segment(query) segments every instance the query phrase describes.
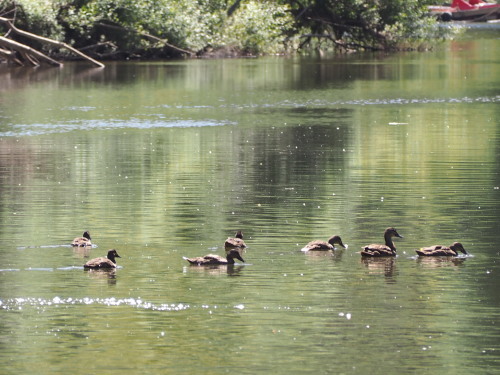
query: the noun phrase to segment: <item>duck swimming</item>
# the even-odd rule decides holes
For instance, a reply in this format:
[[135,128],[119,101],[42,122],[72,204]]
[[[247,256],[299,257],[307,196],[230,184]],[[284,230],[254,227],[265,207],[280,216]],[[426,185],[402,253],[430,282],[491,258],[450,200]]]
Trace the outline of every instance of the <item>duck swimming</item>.
[[239,250],[234,249],[227,252],[227,254],[225,258],[221,256],[214,254],[209,254],[204,256],[191,258],[184,257],[190,264],[199,266],[214,265],[231,265],[235,264],[234,258],[235,258],[243,262],[245,262],[241,256]]
[[341,237],[336,235],[329,238],[328,242],[327,242],[320,240],[315,240],[310,242],[301,249],[302,252],[315,251],[323,251],[334,250],[335,248],[335,244],[339,244],[342,248],[346,248],[346,247],[342,242]]
[[440,245],[436,245],[429,247],[425,247],[420,249],[416,251],[419,256],[458,256],[458,250],[464,254],[468,254],[461,243],[455,242],[448,247]]
[[392,256],[396,256],[396,248],[392,241],[392,237],[404,238],[400,235],[399,235],[395,228],[389,227],[384,231],[385,245],[379,244],[372,244],[362,247],[361,255],[365,257],[371,257]]
[[227,238],[224,244],[225,249],[238,248],[246,248],[246,244],[243,240],[243,234],[241,231],[237,231],[234,238],[230,237]]
[[92,245],[91,240],[90,233],[87,231],[85,231],[82,237],[78,237],[73,240],[71,244],[72,246],[77,247],[81,247],[90,246]]
[[84,268],[89,269],[105,269],[116,268],[116,263],[115,259],[116,257],[120,258],[120,257],[115,249],[112,249],[108,251],[107,257],[100,257],[89,260],[88,262],[84,264]]

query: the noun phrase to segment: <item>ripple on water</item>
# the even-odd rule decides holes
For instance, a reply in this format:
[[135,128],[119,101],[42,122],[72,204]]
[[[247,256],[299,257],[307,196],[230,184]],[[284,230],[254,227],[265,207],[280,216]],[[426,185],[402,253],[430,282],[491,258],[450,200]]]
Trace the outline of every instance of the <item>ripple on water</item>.
[[183,120],[183,119],[171,121],[165,120],[157,121],[134,119],[129,119],[125,120],[109,120],[105,121],[99,120],[77,120],[69,122],[57,123],[16,124],[11,131],[0,132],[0,136],[31,136],[58,133],[64,133],[76,130],[115,129],[142,129],[165,128],[180,127],[178,128],[217,126],[234,125],[234,122],[226,121],[220,121],[207,119],[202,121],[190,120]]
[[[201,127],[236,125],[234,121],[224,121],[209,119],[198,120],[177,118],[165,119],[165,114],[155,113],[156,120],[135,118],[106,120],[77,120],[58,123],[45,123],[19,124],[13,125],[11,130],[0,132],[0,136],[31,136],[58,133],[63,133],[75,130],[114,129],[137,129]],[[492,96],[447,98],[387,98],[344,100],[329,101],[327,100],[285,101],[274,103],[247,104],[243,105],[223,104],[219,106],[201,106],[197,105],[189,106],[177,106],[176,109],[185,110],[218,110],[228,108],[246,109],[265,108],[285,108],[349,106],[396,105],[430,104],[453,103],[491,103],[500,102],[500,95]],[[74,111],[89,112],[89,107],[75,107],[70,109]],[[152,116],[145,112],[142,116]],[[145,110],[149,110],[153,107],[145,107]],[[154,108],[164,108],[160,106]]]

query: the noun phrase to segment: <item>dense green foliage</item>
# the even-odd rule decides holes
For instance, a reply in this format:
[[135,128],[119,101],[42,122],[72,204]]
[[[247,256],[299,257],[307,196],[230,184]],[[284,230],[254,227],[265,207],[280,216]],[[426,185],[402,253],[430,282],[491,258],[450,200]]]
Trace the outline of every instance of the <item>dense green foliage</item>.
[[435,26],[434,20],[424,16],[427,12],[427,6],[436,2],[431,0],[304,0],[302,1],[293,1],[300,24],[310,30],[315,35],[327,35],[332,36],[339,46],[350,47],[357,47],[361,46],[379,49],[399,48],[403,44],[413,43],[435,37],[439,30]]
[[282,53],[300,48],[389,49],[405,47],[416,47],[422,41],[434,39],[439,31],[434,25],[434,20],[425,16],[427,5],[433,2],[428,0],[0,0],[0,16],[13,18],[18,26],[44,36],[70,43],[79,48],[85,48],[101,57],[112,56],[169,56],[183,54],[201,54],[213,51],[234,52],[240,54]]

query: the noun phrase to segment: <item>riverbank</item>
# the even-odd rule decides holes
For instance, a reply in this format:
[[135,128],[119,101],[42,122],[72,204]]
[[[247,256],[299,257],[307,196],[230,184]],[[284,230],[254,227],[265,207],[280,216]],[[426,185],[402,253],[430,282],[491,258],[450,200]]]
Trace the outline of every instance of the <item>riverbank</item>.
[[[347,0],[339,0],[334,3],[309,1],[299,2],[292,0],[270,1],[245,0],[230,2],[219,0],[212,0],[200,3],[187,0],[172,0],[121,2],[108,0],[64,1],[19,0],[14,3],[4,0],[0,0],[1,16],[17,28],[55,42],[47,45],[38,40],[34,43],[10,29],[8,37],[0,40],[0,57],[14,64],[36,65],[42,57],[36,56],[27,49],[17,48],[16,43],[24,44],[51,58],[62,60],[74,58],[74,54],[58,47],[56,43],[63,43],[98,61],[114,60],[191,57],[256,56],[279,54],[291,54],[314,50],[359,51],[385,51],[401,49],[418,49],[442,39],[445,33],[435,26],[435,19],[426,16],[425,0],[398,2],[380,2],[375,5],[369,1],[352,2]],[[9,25],[4,21],[3,26],[8,32]]]

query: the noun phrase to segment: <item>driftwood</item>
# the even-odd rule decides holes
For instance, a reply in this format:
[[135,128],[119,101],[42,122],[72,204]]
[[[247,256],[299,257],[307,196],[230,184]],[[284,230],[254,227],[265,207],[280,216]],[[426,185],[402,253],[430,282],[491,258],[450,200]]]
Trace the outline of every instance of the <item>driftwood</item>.
[[[28,61],[32,64],[38,65],[38,60],[44,61],[52,65],[62,66],[63,64],[49,57],[37,50],[8,38],[4,37],[0,37],[0,46],[14,50],[18,52]],[[19,29],[12,24],[11,20],[0,16],[0,22],[6,24],[10,31],[21,36],[44,43],[67,49],[88,61],[99,67],[104,67],[104,65],[65,43],[36,35]],[[3,57],[8,59],[17,63],[20,62],[13,54],[4,54],[0,52]]]

